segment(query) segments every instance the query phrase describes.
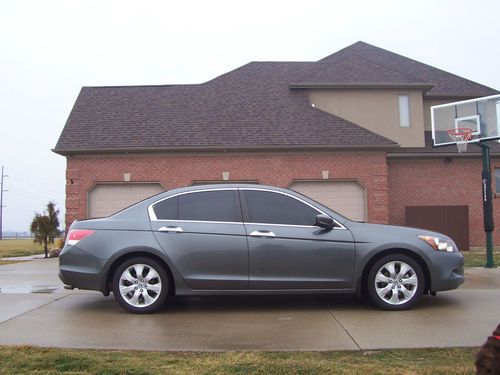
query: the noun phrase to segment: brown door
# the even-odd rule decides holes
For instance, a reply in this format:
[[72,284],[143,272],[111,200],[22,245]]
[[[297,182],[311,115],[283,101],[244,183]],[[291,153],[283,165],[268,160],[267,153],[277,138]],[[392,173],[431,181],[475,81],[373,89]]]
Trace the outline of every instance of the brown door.
[[469,206],[406,206],[405,211],[406,225],[408,226],[431,230],[445,234],[452,238],[457,245],[460,251],[469,251]]

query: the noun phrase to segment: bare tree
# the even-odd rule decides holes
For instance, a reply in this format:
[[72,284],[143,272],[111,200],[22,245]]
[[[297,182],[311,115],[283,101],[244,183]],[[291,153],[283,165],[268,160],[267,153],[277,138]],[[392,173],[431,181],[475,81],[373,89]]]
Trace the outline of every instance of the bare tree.
[[58,218],[59,210],[55,208],[55,202],[50,201],[47,205],[47,209],[41,214],[39,213],[35,213],[30,228],[31,233],[34,235],[34,242],[39,244],[43,244],[44,248],[45,256],[46,259],[48,256],[48,243],[53,244],[56,237],[60,234],[59,227],[59,222]]

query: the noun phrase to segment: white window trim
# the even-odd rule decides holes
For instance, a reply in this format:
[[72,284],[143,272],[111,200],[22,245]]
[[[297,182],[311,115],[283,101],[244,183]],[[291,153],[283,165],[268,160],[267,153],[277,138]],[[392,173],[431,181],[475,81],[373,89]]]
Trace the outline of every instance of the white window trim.
[[[411,114],[410,95],[407,93],[400,93],[402,94],[398,94],[398,104],[399,124],[400,128],[407,128],[411,127]],[[407,118],[403,117],[402,104],[401,100],[403,98],[407,98],[407,103],[406,101],[407,107]],[[404,121],[407,120],[407,123]]]

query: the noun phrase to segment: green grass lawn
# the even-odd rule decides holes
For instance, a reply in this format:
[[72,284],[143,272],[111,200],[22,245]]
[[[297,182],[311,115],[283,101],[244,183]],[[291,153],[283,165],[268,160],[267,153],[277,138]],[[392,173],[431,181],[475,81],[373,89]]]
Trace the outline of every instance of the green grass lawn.
[[44,254],[43,246],[36,244],[30,239],[2,239],[0,242],[0,258],[5,257],[27,256],[31,255]]
[[[486,250],[472,250],[470,251],[462,252],[464,259],[464,263],[465,267],[484,267],[486,263]],[[500,251],[494,251],[494,259],[496,264],[499,265],[500,261]]]
[[475,374],[474,359],[477,348],[422,349],[404,350],[390,350],[370,352],[347,351],[327,352],[245,352],[199,353],[150,352],[130,351],[83,350],[38,348],[34,347],[0,347],[0,355],[1,360],[0,374],[135,374],[293,374],[449,374]]

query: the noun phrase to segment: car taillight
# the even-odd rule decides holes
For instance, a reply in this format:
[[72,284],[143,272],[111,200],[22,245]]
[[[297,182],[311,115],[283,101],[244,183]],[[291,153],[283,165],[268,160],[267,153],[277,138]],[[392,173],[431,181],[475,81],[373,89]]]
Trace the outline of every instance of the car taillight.
[[78,243],[81,240],[95,232],[93,231],[95,230],[82,230],[74,229],[76,230],[71,230],[68,232],[67,239],[67,244],[70,245],[74,245]]

